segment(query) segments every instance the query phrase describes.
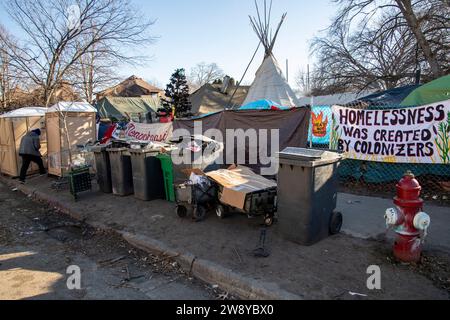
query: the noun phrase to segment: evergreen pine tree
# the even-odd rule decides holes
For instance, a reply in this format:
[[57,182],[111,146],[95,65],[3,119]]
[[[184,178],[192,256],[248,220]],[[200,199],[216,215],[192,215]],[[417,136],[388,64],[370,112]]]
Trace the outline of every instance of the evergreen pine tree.
[[181,68],[175,70],[170,79],[170,83],[166,87],[165,92],[165,96],[170,100],[164,100],[163,105],[166,110],[170,110],[174,107],[176,117],[185,117],[190,115],[191,105],[189,98],[189,88],[185,74],[185,70]]

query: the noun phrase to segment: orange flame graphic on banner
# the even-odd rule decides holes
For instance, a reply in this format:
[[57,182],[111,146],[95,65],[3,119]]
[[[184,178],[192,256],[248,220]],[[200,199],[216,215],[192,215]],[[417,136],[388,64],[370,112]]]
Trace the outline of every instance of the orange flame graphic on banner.
[[312,117],[311,122],[312,120],[312,134],[317,137],[325,137],[327,133],[327,131],[328,117],[326,117],[324,121],[323,119],[324,115],[322,111],[317,115],[313,112],[311,112]]

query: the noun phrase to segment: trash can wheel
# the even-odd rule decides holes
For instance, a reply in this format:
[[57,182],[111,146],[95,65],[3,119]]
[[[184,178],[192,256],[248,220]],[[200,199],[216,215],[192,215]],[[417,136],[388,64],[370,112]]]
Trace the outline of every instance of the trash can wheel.
[[176,208],[176,214],[181,218],[185,218],[187,215],[187,208],[185,206],[181,205],[177,205]]
[[330,221],[329,231],[331,235],[334,235],[339,233],[341,229],[343,222],[343,217],[341,213],[336,211],[333,211]]
[[274,221],[274,216],[269,214],[266,214],[264,220],[264,224],[267,226],[272,226]]
[[206,209],[205,207],[201,205],[198,205],[194,207],[193,214],[193,218],[194,218],[196,222],[202,221],[205,218],[206,214]]
[[216,208],[216,214],[220,219],[224,219],[228,213],[228,207],[225,206],[221,204],[218,204]]

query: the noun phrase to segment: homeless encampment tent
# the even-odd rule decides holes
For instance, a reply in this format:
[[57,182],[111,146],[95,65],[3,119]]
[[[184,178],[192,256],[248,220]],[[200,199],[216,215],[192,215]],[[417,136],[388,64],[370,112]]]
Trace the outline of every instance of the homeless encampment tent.
[[286,12],[282,17],[274,33],[270,28],[270,11],[265,7],[263,20],[268,23],[261,24],[262,19],[257,7],[258,18],[250,18],[252,26],[265,50],[264,60],[256,73],[255,78],[250,88],[243,105],[251,103],[255,101],[267,99],[285,107],[300,107],[301,105],[293,90],[284,76],[280,67],[273,53],[273,49],[280,29],[286,17]]
[[287,110],[290,108],[288,107],[282,106],[279,104],[273,101],[266,99],[261,99],[263,100],[258,100],[247,104],[240,107],[239,110]]
[[[21,159],[18,153],[19,148],[22,137],[32,130],[35,129],[42,129],[44,126],[45,108],[35,107],[27,107],[15,110],[0,116],[0,168],[2,173],[15,177],[19,175],[21,164]],[[47,151],[46,134],[45,130],[41,130],[42,133],[40,138],[41,142],[41,154],[46,158]],[[29,168],[28,174],[38,172],[38,168],[36,164],[32,163]]]
[[104,97],[96,103],[96,107],[99,113],[100,117],[105,118],[117,118],[115,119],[129,118],[138,122],[157,122],[157,116],[156,112],[160,105],[160,101],[158,97],[146,96],[141,97]]
[[57,176],[62,176],[69,168],[77,151],[77,145],[85,145],[89,142],[95,143],[96,139],[96,109],[88,103],[80,102],[59,102],[47,110],[45,116],[47,133],[48,149],[48,173]]
[[189,98],[192,104],[191,112],[195,115],[205,115],[210,113],[224,111],[222,110],[233,108],[233,106],[241,106],[247,95],[248,94],[249,86],[245,86],[241,85],[237,86],[232,83],[228,85],[222,84],[213,84],[207,83],[191,94]]
[[413,91],[402,101],[401,106],[412,106],[430,104],[436,102],[448,100],[450,99],[450,75],[446,75],[423,85]]

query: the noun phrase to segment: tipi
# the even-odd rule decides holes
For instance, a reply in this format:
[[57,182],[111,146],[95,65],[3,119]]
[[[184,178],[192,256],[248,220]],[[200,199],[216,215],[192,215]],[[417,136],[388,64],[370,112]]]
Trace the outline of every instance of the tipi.
[[268,11],[266,1],[264,2],[264,17],[261,17],[260,11],[257,2],[255,2],[257,13],[257,17],[250,17],[251,24],[261,42],[265,49],[265,54],[263,62],[256,73],[255,79],[252,84],[243,105],[259,100],[267,99],[286,107],[299,107],[300,103],[295,94],[284,77],[280,68],[273,54],[274,45],[280,29],[286,17],[286,12],[283,15],[272,37],[272,30],[270,27],[270,17],[272,5],[272,0]]

